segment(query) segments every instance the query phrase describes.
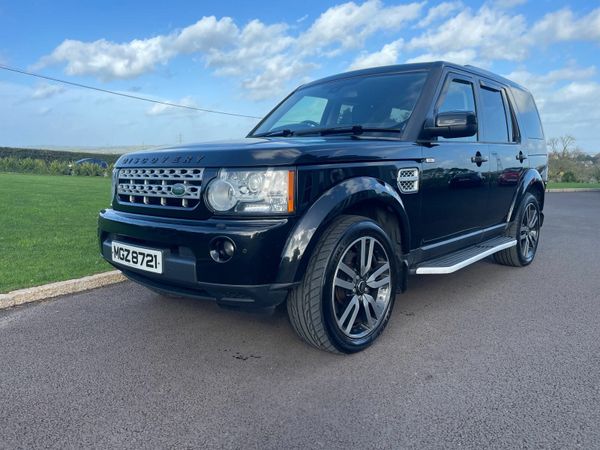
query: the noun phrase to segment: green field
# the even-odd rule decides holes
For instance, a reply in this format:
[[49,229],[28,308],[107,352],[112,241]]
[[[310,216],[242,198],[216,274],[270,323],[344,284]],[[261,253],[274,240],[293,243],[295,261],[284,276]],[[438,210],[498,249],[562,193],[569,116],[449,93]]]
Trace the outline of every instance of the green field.
[[[110,270],[110,266],[100,258],[96,235],[96,223],[98,211],[110,203],[110,179],[98,177],[54,176],[0,173],[0,293],[51,282],[65,280]],[[600,184],[584,183],[549,183],[547,188],[600,188]]]
[[109,206],[110,198],[110,179],[97,177],[57,176],[31,175],[0,173],[0,294],[16,289],[69,279],[110,270],[110,266],[100,258],[96,234],[96,222],[99,209]]
[[549,182],[547,186],[548,189],[569,189],[573,188],[578,189],[584,189],[595,188],[600,189],[600,183],[586,183],[568,182],[570,183],[564,182]]

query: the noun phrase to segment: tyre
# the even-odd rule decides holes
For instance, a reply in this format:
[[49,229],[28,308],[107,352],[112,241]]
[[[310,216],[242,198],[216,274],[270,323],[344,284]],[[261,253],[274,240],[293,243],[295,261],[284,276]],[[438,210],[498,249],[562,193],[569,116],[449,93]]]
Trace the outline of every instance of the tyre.
[[376,222],[361,216],[340,216],[326,231],[319,242],[310,260],[303,281],[290,293],[287,303],[288,316],[295,331],[308,344],[323,350],[339,353],[352,353],[360,351],[371,345],[383,331],[389,319],[394,303],[398,269],[394,247],[387,234]]
[[539,203],[536,197],[530,193],[527,193],[522,201],[514,221],[509,230],[508,235],[517,239],[517,245],[494,254],[494,260],[499,264],[517,267],[529,265],[535,257],[539,241],[541,220]]

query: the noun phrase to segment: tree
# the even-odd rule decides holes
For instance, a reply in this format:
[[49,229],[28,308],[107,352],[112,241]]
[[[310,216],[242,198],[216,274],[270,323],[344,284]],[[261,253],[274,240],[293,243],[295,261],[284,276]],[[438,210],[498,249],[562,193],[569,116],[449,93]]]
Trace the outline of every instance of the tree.
[[568,158],[571,152],[580,152],[578,148],[575,145],[576,139],[571,135],[565,135],[558,138],[555,137],[548,139],[547,144],[552,155],[552,156],[562,158]]
[[566,171],[562,176],[562,181],[567,183],[576,182],[578,181],[574,173],[570,171]]

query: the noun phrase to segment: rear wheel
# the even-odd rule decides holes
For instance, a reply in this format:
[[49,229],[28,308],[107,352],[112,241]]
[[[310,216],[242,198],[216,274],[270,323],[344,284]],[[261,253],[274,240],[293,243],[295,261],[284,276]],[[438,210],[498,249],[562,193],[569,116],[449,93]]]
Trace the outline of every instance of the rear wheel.
[[393,306],[395,296],[397,265],[392,244],[384,230],[374,221],[358,216],[342,216],[325,232],[310,261],[303,282],[290,293],[287,304],[290,320],[295,330],[302,339],[315,347],[333,352],[350,353],[360,351],[372,344],[386,326]]
[[541,214],[538,201],[536,197],[530,193],[527,193],[524,198],[521,204],[514,222],[509,230],[509,235],[513,237],[517,240],[517,245],[494,254],[494,260],[500,264],[518,267],[529,265],[535,257],[540,237]]

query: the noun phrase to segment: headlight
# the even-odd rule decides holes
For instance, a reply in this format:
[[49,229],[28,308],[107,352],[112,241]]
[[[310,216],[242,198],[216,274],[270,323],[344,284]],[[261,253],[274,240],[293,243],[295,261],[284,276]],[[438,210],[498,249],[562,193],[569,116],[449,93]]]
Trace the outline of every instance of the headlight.
[[257,169],[239,170],[221,169],[217,177],[208,185],[206,197],[208,205],[216,212],[225,213],[268,214],[289,213],[294,211],[294,187],[295,171],[286,169]]

